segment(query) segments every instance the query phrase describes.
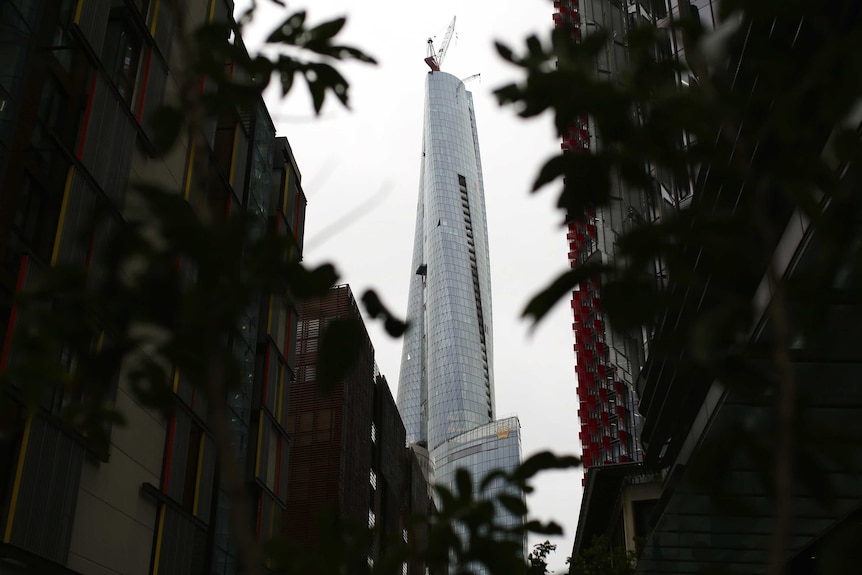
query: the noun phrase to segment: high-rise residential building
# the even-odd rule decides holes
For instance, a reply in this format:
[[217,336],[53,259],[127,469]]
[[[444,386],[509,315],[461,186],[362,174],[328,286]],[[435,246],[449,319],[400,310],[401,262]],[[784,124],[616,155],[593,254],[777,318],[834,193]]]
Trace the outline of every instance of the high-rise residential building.
[[[137,214],[125,194],[129,182],[155,180],[185,199],[192,211],[216,199],[223,215],[246,211],[259,215],[263,226],[294,237],[301,254],[306,202],[297,165],[286,139],[278,137],[261,99],[247,109],[207,119],[207,160],[195,163],[187,135],[165,156],[154,155],[151,115],[168,96],[178,92],[175,8],[181,4],[191,26],[232,18],[232,0],[191,0],[181,3],[152,0],[0,0],[0,372],[19,359],[10,343],[23,322],[6,297],[27,288],[42,269],[57,264],[78,265],[94,276],[102,272],[111,229],[119,229]],[[173,369],[174,402],[168,419],[138,403],[128,378],[121,375],[108,386],[128,425],[113,425],[106,450],[64,423],[60,413],[74,395],[53,387],[33,413],[25,409],[23,380],[0,390],[0,573],[20,574],[143,575],[173,573],[236,573],[237,556],[228,521],[229,500],[220,483],[206,397]],[[279,533],[280,510],[287,504],[286,388],[293,378],[296,312],[279,294],[257,294],[230,341],[242,373],[242,384],[230,392],[228,414],[247,490],[253,498],[260,541]],[[202,191],[197,165],[208,165],[207,190]],[[194,278],[194,266],[178,261],[180,276]],[[94,232],[88,226],[97,210],[105,217]],[[199,85],[207,92],[216,87],[204,77]]]
[[[602,25],[613,32],[608,52],[599,56],[597,71],[615,77],[606,54],[618,49],[625,55],[624,33],[641,24],[659,27],[657,57],[683,61],[688,57],[669,19],[680,17],[698,21],[704,29],[727,27],[717,35],[725,39],[721,61],[710,61],[708,72],[717,90],[730,90],[744,100],[747,114],[733,137],[714,148],[715,157],[696,166],[690,182],[672,182],[655,172],[655,209],[640,214],[646,222],[688,208],[703,216],[739,216],[770,232],[749,242],[743,255],[747,272],[723,278],[709,262],[698,261],[692,269],[709,280],[701,283],[665,277],[669,302],[646,341],[674,342],[666,347],[648,346],[634,381],[639,411],[638,437],[643,462],[594,466],[589,468],[573,554],[578,556],[596,535],[608,536],[615,544],[629,544],[633,535],[643,536],[636,572],[642,574],[725,572],[758,574],[773,569],[796,575],[855,571],[862,490],[858,477],[862,453],[857,442],[862,401],[859,384],[862,366],[857,325],[862,317],[858,262],[818,285],[815,303],[795,296],[792,288],[822,276],[821,262],[836,255],[831,231],[809,219],[809,212],[760,172],[765,160],[802,173],[827,155],[832,125],[824,108],[832,105],[821,82],[821,70],[841,56],[829,50],[851,36],[857,43],[860,15],[857,3],[836,3],[770,17],[756,2],[720,22],[716,0],[669,0],[665,2],[559,1],[557,21],[573,27],[576,37]],[[745,302],[750,318],[732,346],[757,368],[741,372],[750,378],[735,382],[701,363],[680,360],[692,350],[680,333],[721,306],[727,296],[720,284],[733,281],[733,296]],[[819,206],[829,218],[833,197],[843,197],[840,221],[853,223],[846,241],[858,242],[862,219],[858,164],[849,160]],[[784,431],[776,431],[778,379],[795,397],[792,457],[798,458],[793,472],[782,474],[776,463]],[[774,474],[786,480],[789,491],[785,539],[775,539],[782,507],[775,495]],[[817,305],[818,329],[807,330],[795,323],[800,310]],[[744,175],[714,169],[743,154],[753,171]],[[763,51],[790,55],[794,66],[764,66]],[[680,88],[704,83],[699,70],[677,72]],[[783,163],[798,141],[806,141],[806,150]],[[782,313],[788,325],[784,343],[776,326]],[[698,242],[684,239],[683,248],[702,254]],[[650,489],[659,496],[654,503],[638,498]],[[607,15],[626,24],[622,29],[608,25]],[[792,138],[772,137],[792,125]],[[587,119],[582,136],[592,145]],[[790,116],[775,116],[773,111],[790,109]],[[858,117],[852,122],[858,139]],[[786,353],[786,364],[774,358]],[[701,48],[716,37],[700,40]],[[626,193],[611,194],[626,201]],[[784,547],[770,548],[778,540]]]
[[[456,468],[468,468],[477,482],[492,468],[512,469],[520,463],[520,430],[517,417],[495,422],[492,314],[488,236],[482,171],[473,101],[462,80],[440,70],[433,58],[425,82],[425,99],[419,192],[407,316],[410,326],[404,338],[398,393],[398,407],[404,420],[409,442],[428,449],[437,482],[452,488]],[[514,526],[523,520],[500,510],[504,522]]]
[[[584,469],[600,465],[641,461],[642,455],[636,438],[637,420],[637,402],[633,384],[643,359],[643,339],[640,333],[622,333],[612,328],[603,314],[598,279],[583,282],[572,294],[573,325],[580,426],[579,438],[581,443]],[[618,175],[611,180],[611,196],[617,198],[612,204],[590,208],[583,214],[569,214],[567,239],[569,243],[568,259],[572,268],[598,256],[605,262],[615,254],[615,238],[652,210],[638,191],[630,191]],[[570,30],[574,41],[596,29],[606,30],[613,41],[607,43],[596,64],[596,76],[610,80],[617,76],[626,59],[626,51],[622,40],[633,19],[639,18],[627,5],[636,2],[582,2],[578,0],[556,0],[555,24]],[[563,154],[589,153],[602,145],[587,116],[583,116],[571,127],[562,144]]]
[[[635,383],[645,357],[646,334],[639,331],[625,332],[612,328],[603,311],[599,278],[582,282],[572,293],[573,330],[581,449],[585,473],[582,483],[584,490],[574,549],[575,556],[593,535],[607,535],[614,543],[634,549],[634,537],[645,535],[646,520],[658,496],[657,477],[642,467],[643,453],[638,436],[640,418]],[[616,239],[637,224],[654,219],[661,209],[651,197],[627,185],[618,173],[612,173],[610,180],[612,202],[602,206],[590,206],[582,213],[568,213],[568,261],[573,268],[590,261],[610,262],[616,254]],[[634,27],[653,24],[662,3],[637,0],[611,1],[555,0],[554,25],[570,32],[573,43],[596,31],[606,32],[609,40],[597,57],[595,73],[600,80],[614,82],[627,62],[626,33]],[[564,154],[588,154],[602,147],[602,143],[588,116],[582,115],[570,128],[561,145]],[[606,503],[609,497],[615,507],[609,510]],[[653,177],[659,182],[662,175],[652,172]],[[604,502],[599,507],[593,501]]]
[[[434,505],[419,460],[407,446],[405,429],[386,380],[378,371],[374,358],[374,349],[363,326],[359,355],[349,372],[326,393],[320,391],[317,373],[319,343],[325,329],[332,321],[343,320],[362,322],[360,312],[349,286],[341,285],[331,289],[327,295],[303,301],[298,308],[300,319],[296,343],[297,378],[290,390],[287,423],[292,442],[288,483],[290,487],[281,529],[283,537],[307,546],[319,544],[317,526],[321,512],[335,513],[340,519],[374,529],[373,545],[368,549],[368,560],[374,562],[386,554],[388,544],[401,541],[423,548],[427,538],[424,525],[409,518],[431,515]],[[425,566],[418,562],[404,565],[404,573],[425,574]]]

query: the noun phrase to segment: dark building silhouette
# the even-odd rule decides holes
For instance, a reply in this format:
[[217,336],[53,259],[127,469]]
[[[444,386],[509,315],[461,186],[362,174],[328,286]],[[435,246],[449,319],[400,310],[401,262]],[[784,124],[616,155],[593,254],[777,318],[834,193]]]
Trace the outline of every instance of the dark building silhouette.
[[[638,26],[658,26],[666,41],[655,56],[685,62],[686,54],[679,35],[670,32],[670,19],[682,16],[698,21],[705,30],[724,25],[729,38],[722,64],[711,65],[710,74],[733,87],[753,113],[741,123],[735,140],[716,139],[715,161],[702,163],[688,182],[670,182],[655,174],[655,209],[637,213],[636,197],[630,198],[634,213],[649,222],[688,208],[703,216],[757,214],[755,222],[763,237],[753,237],[739,257],[746,269],[728,278],[699,260],[692,268],[709,281],[687,283],[656,270],[658,282],[664,280],[669,302],[646,341],[646,353],[631,380],[639,414],[637,432],[643,462],[593,466],[588,471],[573,555],[579,554],[597,534],[628,546],[635,535],[644,537],[636,573],[765,573],[773,561],[770,548],[778,520],[773,478],[777,450],[775,384],[783,376],[776,360],[776,310],[786,310],[787,366],[796,396],[794,451],[796,466],[788,479],[792,492],[785,547],[779,550],[783,573],[802,574],[856,572],[862,488],[858,473],[862,456],[859,446],[862,368],[858,325],[862,315],[859,269],[850,265],[806,299],[793,289],[819,278],[822,263],[836,254],[829,230],[814,224],[802,207],[788,197],[780,185],[716,168],[730,156],[744,155],[755,172],[776,158],[786,159],[795,142],[773,134],[791,127],[805,147],[796,159],[802,172],[812,159],[828,155],[831,123],[823,123],[825,94],[821,86],[805,86],[805,108],[791,124],[779,123],[771,113],[788,102],[761,88],[767,82],[792,89],[825,65],[823,47],[847,38],[848,30],[859,25],[859,6],[837,2],[805,14],[789,13],[773,18],[718,20],[718,2],[707,0],[655,2],[566,0],[558,3],[558,23],[572,26],[575,39],[599,27],[613,32],[609,51],[625,55],[624,33]],[[734,335],[732,352],[740,354],[744,368],[719,377],[714,370],[690,360],[687,342],[672,338],[718,308],[731,292],[751,311],[751,323]],[[833,198],[822,198],[818,208],[828,214],[836,197],[842,198],[841,218],[852,225],[851,241],[858,242],[862,219],[858,164],[842,163]],[[756,57],[762,50],[793,55],[793,70],[775,70]],[[810,306],[818,310],[818,330],[809,330],[795,323]],[[699,83],[693,71],[677,71],[677,80],[682,87]],[[596,69],[612,80],[615,68],[601,54]],[[658,498],[637,500],[635,495],[651,486]],[[687,253],[702,255],[702,244],[684,243]],[[752,120],[760,110],[767,119],[764,125]]]
[[[293,236],[301,254],[306,202],[297,166],[286,138],[275,138],[275,129],[262,101],[243,111],[206,119],[209,190],[203,192],[187,136],[166,157],[154,157],[151,114],[179,85],[172,66],[177,56],[174,7],[185,6],[189,27],[232,18],[232,0],[192,0],[178,4],[164,0],[4,0],[0,2],[0,297],[0,371],[16,363],[16,354],[10,343],[22,323],[6,297],[25,289],[43,268],[57,264],[80,265],[90,274],[99,274],[111,231],[122,228],[133,214],[126,192],[129,182],[152,180],[181,194],[194,212],[217,196],[226,215],[247,211],[261,216],[272,230]],[[126,417],[129,425],[113,427],[107,452],[97,450],[88,439],[63,425],[58,415],[67,395],[60,391],[42,399],[40,408],[30,416],[24,408],[22,387],[5,387],[0,412],[0,571],[4,573],[122,575],[236,573],[236,549],[228,533],[228,498],[220,487],[205,397],[174,369],[175,406],[168,420],[138,404],[125,377],[112,382],[116,406]],[[244,383],[229,396],[229,417],[248,490],[253,497],[258,539],[266,540],[280,532],[281,513],[287,502],[287,389],[294,377],[296,310],[277,294],[257,294],[230,344],[241,366]],[[89,236],[83,235],[96,209],[103,209],[108,218]],[[202,77],[200,89],[209,93],[216,87]]]
[[[598,280],[588,280],[579,285],[572,295],[573,328],[580,424],[579,438],[585,470],[595,466],[641,461],[642,455],[636,436],[638,416],[634,382],[643,359],[643,336],[638,333],[624,333],[611,327],[603,311]],[[617,174],[612,179],[612,196],[619,198],[609,205],[589,208],[582,214],[569,214],[567,239],[569,243],[568,259],[572,267],[614,256],[616,236],[631,227],[634,220],[651,210],[637,190],[631,190]],[[578,0],[560,0],[555,3],[554,21],[556,26],[570,31],[575,42],[597,29],[606,31],[616,38],[623,38],[633,18],[623,2],[582,2]],[[590,120],[585,114],[571,126],[561,145],[564,154],[584,154],[601,147],[602,143],[590,124]],[[612,42],[597,62],[596,75],[602,78],[614,78],[626,61],[625,48],[621,40]]]
[[[369,561],[374,562],[385,552],[388,542],[407,541],[413,545],[424,545],[424,532],[414,530],[409,521],[411,514],[429,515],[433,508],[428,486],[416,457],[406,445],[405,429],[386,380],[379,372],[374,361],[374,350],[365,330],[358,307],[349,286],[343,285],[331,289],[325,297],[303,301],[298,308],[300,319],[296,347],[297,380],[291,388],[288,412],[288,431],[293,441],[291,456],[288,503],[283,520],[282,535],[310,547],[319,542],[315,528],[321,512],[336,513],[341,519],[374,529],[374,543],[368,551]],[[332,321],[355,321],[361,328],[362,335],[359,356],[347,375],[326,392],[320,391],[317,366],[320,341],[325,329]],[[424,565],[404,565],[408,573],[424,573]]]
[[[597,535],[605,535],[612,544],[634,549],[635,539],[646,535],[646,520],[659,492],[656,475],[642,467],[643,453],[638,437],[640,419],[635,383],[645,357],[645,335],[639,331],[625,332],[612,327],[603,309],[599,280],[594,278],[581,283],[573,293],[571,301],[578,401],[579,435],[584,469],[583,496],[573,555],[577,555]],[[588,207],[583,213],[569,213],[567,234],[569,265],[574,268],[587,262],[609,261],[616,253],[616,238],[637,224],[655,217],[660,211],[655,202],[624,182],[620,174],[611,174],[612,200],[608,205]],[[628,61],[624,37],[632,27],[652,23],[654,3],[566,0],[555,1],[554,25],[570,31],[573,43],[600,29],[613,38],[596,60],[596,76],[612,82]],[[582,115],[570,128],[561,145],[563,154],[590,154],[601,148],[602,142],[588,116]]]

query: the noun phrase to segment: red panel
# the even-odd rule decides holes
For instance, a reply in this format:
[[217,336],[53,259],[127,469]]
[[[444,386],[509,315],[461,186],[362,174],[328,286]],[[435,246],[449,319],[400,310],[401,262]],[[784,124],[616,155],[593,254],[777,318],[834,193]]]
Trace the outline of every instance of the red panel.
[[149,75],[153,51],[153,48],[151,47],[148,54],[145,66],[139,100],[138,110],[136,116],[137,121],[140,124],[142,120],[142,116],[146,94]]
[[78,150],[78,159],[82,158],[90,118],[98,74],[98,71],[94,71],[87,103]]
[[[5,367],[8,360],[8,356],[15,324],[17,312],[16,306],[13,306],[10,314],[5,341],[0,358],[0,372]],[[21,260],[16,286],[15,293],[18,294],[22,289],[29,261],[29,256],[24,255]]]

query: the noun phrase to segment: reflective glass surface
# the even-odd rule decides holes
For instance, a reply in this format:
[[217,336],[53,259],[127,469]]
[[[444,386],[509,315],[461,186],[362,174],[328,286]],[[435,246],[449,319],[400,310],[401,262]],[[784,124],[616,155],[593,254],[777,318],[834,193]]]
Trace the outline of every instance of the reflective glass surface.
[[432,451],[448,439],[494,420],[493,347],[489,253],[481,165],[472,97],[457,77],[441,72],[427,74],[421,171],[407,316],[412,326],[404,340],[398,395],[398,406],[404,420],[409,442],[426,441]]
[[[407,433],[407,442],[424,444],[429,451],[436,481],[452,489],[457,468],[470,470],[476,488],[488,472],[494,469],[514,470],[520,463],[520,427],[516,417],[494,422],[495,402],[489,249],[482,170],[472,96],[457,77],[441,72],[430,72],[426,78],[422,155],[407,316],[410,327],[404,338],[397,402]],[[520,525],[524,520],[501,508],[498,512],[498,522],[508,526]],[[493,481],[481,496],[493,498],[506,486]]]

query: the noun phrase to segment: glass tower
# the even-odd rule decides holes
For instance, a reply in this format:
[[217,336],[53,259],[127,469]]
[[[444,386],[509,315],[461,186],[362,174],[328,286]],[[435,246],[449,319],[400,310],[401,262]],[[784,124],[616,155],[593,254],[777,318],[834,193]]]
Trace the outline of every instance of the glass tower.
[[[468,468],[477,484],[491,468],[512,469],[520,464],[520,427],[516,417],[495,422],[494,374],[489,252],[481,162],[472,96],[459,78],[432,68],[426,78],[421,170],[407,316],[411,326],[404,338],[397,404],[405,425],[408,442],[428,448],[437,482],[451,488],[457,468]],[[502,522],[516,526],[523,518],[505,515]]]
[[412,326],[404,339],[398,397],[398,405],[411,443],[426,442],[431,453],[451,437],[492,421],[494,417],[494,396],[492,356],[490,268],[481,166],[472,97],[458,78],[442,71],[427,74],[420,184],[407,317]]

